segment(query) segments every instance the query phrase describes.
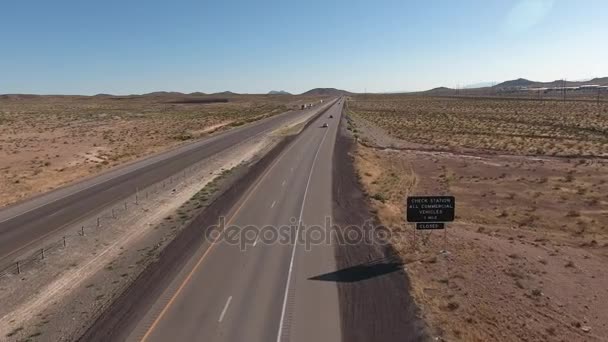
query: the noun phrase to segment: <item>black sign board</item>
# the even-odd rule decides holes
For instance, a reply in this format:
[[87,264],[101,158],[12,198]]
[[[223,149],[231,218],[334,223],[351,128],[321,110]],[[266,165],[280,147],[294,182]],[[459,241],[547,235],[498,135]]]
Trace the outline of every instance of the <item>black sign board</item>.
[[445,224],[443,223],[416,223],[416,229],[419,230],[434,230],[445,229]]
[[445,222],[450,222],[454,220],[455,212],[455,200],[454,196],[414,196],[410,197],[407,197],[407,222],[422,222],[426,223]]

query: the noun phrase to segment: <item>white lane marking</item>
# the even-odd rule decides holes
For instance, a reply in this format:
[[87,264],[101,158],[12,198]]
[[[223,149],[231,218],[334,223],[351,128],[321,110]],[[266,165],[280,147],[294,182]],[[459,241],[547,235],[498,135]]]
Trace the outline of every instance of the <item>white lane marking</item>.
[[270,207],[271,208],[273,208],[275,206],[276,202],[277,201],[273,201]]
[[256,239],[253,244],[253,248],[254,247],[257,245],[258,241],[258,239]]
[[297,244],[298,235],[302,221],[302,216],[306,201],[307,194],[309,187],[311,179],[319,152],[324,141],[327,135],[328,130],[326,130],[321,142],[318,147],[312,164],[310,170],[304,194],[301,208],[299,218],[298,225],[296,231],[296,239],[293,245],[288,275],[285,287],[283,304],[277,337],[277,342],[281,342],[282,336],[282,332],[286,310],[287,301],[288,297],[289,287],[291,279]]
[[282,186],[285,186],[286,182],[286,181],[285,179],[282,183]]
[[230,297],[228,297],[227,301],[222,311],[218,321],[219,322],[221,323],[226,313],[231,301],[232,297],[231,295]]

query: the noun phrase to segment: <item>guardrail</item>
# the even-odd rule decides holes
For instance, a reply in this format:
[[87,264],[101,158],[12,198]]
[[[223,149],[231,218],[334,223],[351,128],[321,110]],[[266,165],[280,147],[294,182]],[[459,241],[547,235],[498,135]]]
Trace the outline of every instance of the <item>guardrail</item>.
[[152,195],[162,192],[187,179],[191,175],[202,168],[204,160],[194,165],[187,168],[180,172],[169,177],[162,181],[142,190],[136,189],[134,194],[120,203],[105,208],[93,219],[93,223],[82,225],[78,228],[74,229],[51,242],[46,243],[42,247],[35,249],[11,262],[0,265],[0,279],[21,274],[29,268],[44,261],[48,257],[51,252],[62,249],[66,249],[88,234],[104,228],[106,222],[118,219],[120,215],[124,214],[133,208],[136,208]]

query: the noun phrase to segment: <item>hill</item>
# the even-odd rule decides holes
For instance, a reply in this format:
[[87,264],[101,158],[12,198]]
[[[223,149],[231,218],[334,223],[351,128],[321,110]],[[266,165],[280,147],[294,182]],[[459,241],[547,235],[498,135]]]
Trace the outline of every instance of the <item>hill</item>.
[[519,78],[515,80],[511,80],[500,83],[494,86],[494,88],[505,88],[524,87],[528,87],[532,86],[535,82],[523,78]]
[[493,93],[497,91],[511,91],[526,88],[551,88],[567,86],[568,87],[579,87],[585,85],[591,85],[608,86],[608,77],[603,77],[582,81],[568,81],[558,80],[547,82],[534,81],[522,78],[507,81],[491,86],[484,86],[485,83],[477,84],[481,87],[467,87],[463,89],[458,89],[443,87],[434,88],[426,91],[417,92],[423,94],[443,96],[444,95],[457,95],[460,93],[465,93],[469,95],[483,95]]
[[301,94],[301,95],[314,96],[333,96],[350,95],[354,93],[352,93],[347,91],[334,88],[315,88],[306,92]]
[[273,90],[269,92],[268,91],[268,95],[292,95],[292,94],[283,90],[277,91]]
[[43,97],[45,95],[27,94],[0,94],[0,99],[15,100],[34,99]]
[[453,95],[456,90],[451,88],[445,87],[438,87],[429,90],[420,92],[415,92],[417,93],[430,95],[441,96],[446,96]]
[[184,95],[183,93],[179,92],[174,92],[160,91],[156,91],[158,92],[154,92],[143,94],[141,95],[144,96],[180,96]]
[[225,91],[223,92],[214,93],[211,95],[214,95],[229,96],[234,95],[238,95],[240,94],[229,91]]
[[494,88],[502,89],[509,88],[519,88],[523,87],[536,88],[543,88],[560,87],[564,86],[569,87],[578,87],[584,85],[597,85],[604,86],[608,85],[608,77],[604,77],[600,78],[594,78],[589,80],[583,81],[569,81],[557,80],[549,82],[544,82],[532,81],[525,79],[521,78],[514,80],[503,82],[494,86]]
[[479,88],[492,87],[494,84],[494,82],[480,82],[478,83],[466,85],[462,88],[466,89]]

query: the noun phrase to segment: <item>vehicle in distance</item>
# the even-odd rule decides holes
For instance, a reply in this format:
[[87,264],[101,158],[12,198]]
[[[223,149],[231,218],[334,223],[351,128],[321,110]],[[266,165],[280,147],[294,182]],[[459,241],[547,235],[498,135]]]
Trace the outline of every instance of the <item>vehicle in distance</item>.
[[320,127],[325,128],[329,127],[328,126],[328,125],[329,124],[325,123]]
[[333,119],[333,115],[329,115],[330,120],[332,117]]

